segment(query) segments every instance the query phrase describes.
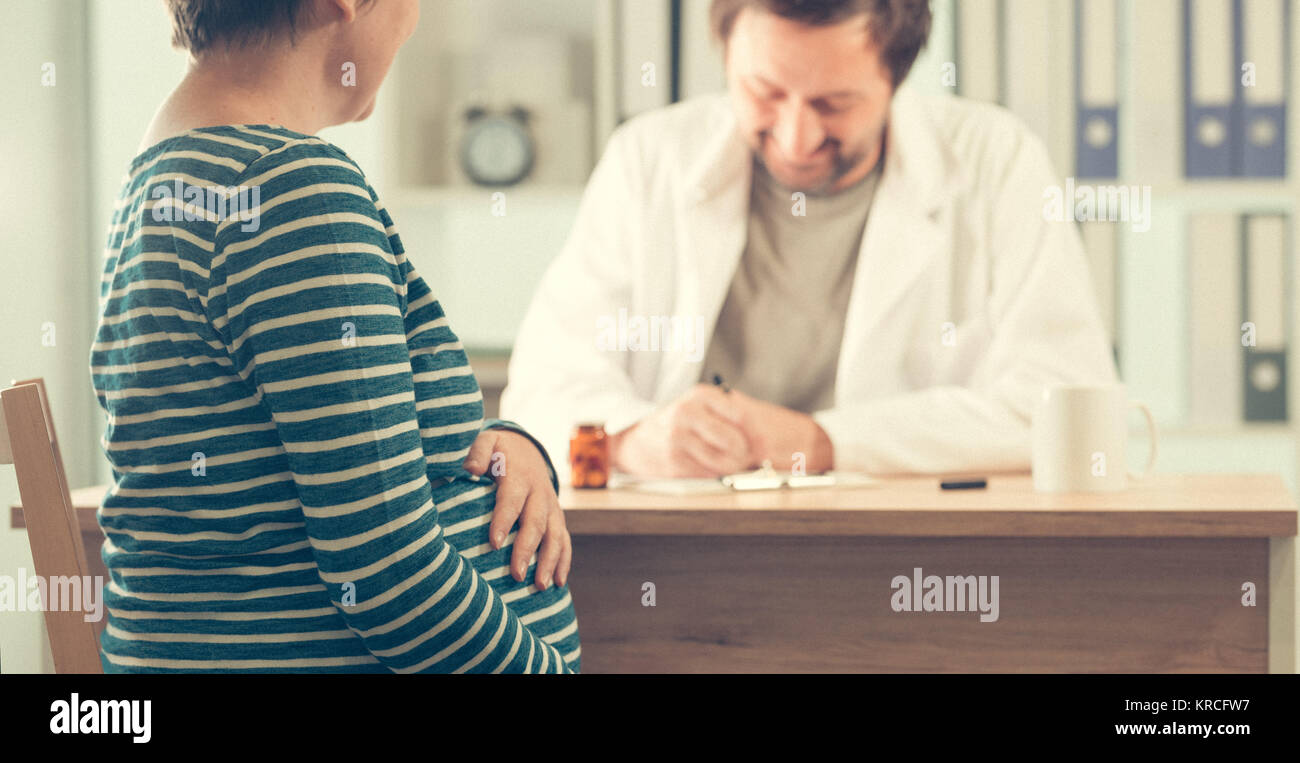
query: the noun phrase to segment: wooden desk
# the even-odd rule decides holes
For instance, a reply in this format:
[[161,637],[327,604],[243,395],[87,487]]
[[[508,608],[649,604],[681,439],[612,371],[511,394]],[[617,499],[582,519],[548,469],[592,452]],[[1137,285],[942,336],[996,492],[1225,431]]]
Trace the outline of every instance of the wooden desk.
[[[103,577],[107,586],[108,574],[100,553],[104,538],[96,516],[99,505],[110,486],[107,484],[71,490],[70,495],[74,507],[80,530],[87,563],[89,567],[88,574]],[[26,528],[21,504],[11,505],[11,528]],[[107,624],[107,612],[95,625],[98,633],[102,633]]]
[[[561,498],[575,546],[571,584],[582,639],[584,672],[1295,672],[1296,601],[1295,566],[1296,505],[1279,476],[1267,475],[1162,475],[1115,495],[1050,495],[1034,494],[1029,476],[992,477],[987,490],[941,491],[935,478],[890,479],[879,487],[674,497],[624,491],[565,491]],[[978,611],[894,612],[891,581],[920,567],[926,576],[999,576],[999,618],[981,623]],[[1242,606],[1242,585],[1255,583],[1256,606]],[[643,583],[655,584],[655,607],[643,606]]]
[[[97,520],[97,511],[101,501],[109,489],[108,484],[70,490],[70,495],[75,511],[82,536],[85,552],[91,575],[102,575],[107,579],[107,571],[103,564],[100,552],[104,537]],[[26,528],[21,504],[11,505],[11,528]]]
[[[576,550],[571,583],[582,639],[584,672],[1296,672],[1296,505],[1280,478],[1273,475],[1159,475],[1119,495],[1036,495],[1027,476],[994,476],[985,491],[940,491],[932,478],[891,479],[872,489],[786,491],[677,498],[625,491],[562,491],[561,499]],[[981,623],[978,612],[896,612],[891,609],[891,580],[918,567],[927,575],[999,576],[999,618]],[[103,575],[98,551],[102,538],[94,515],[106,486],[72,491],[89,558]],[[1245,581],[1256,586],[1256,606],[1241,605]],[[643,606],[645,582],[655,584],[655,607]],[[21,507],[13,507],[12,526],[23,527]]]

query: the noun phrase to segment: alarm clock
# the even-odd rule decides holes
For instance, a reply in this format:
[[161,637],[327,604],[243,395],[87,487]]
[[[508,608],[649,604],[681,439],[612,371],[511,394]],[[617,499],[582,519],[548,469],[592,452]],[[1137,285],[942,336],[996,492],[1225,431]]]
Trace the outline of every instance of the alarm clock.
[[517,106],[501,112],[494,112],[482,107],[471,107],[464,112],[464,125],[459,151],[461,168],[472,182],[481,186],[500,187],[515,185],[528,177],[533,169],[536,157],[536,145],[530,126],[531,115],[526,109]]

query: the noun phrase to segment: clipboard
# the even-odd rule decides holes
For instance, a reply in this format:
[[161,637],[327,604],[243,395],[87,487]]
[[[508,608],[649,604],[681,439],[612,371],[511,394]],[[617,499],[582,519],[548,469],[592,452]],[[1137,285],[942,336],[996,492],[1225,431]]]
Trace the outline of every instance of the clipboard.
[[714,478],[656,479],[637,479],[624,477],[611,483],[612,489],[628,489],[659,494],[678,496],[789,489],[868,487],[878,485],[880,481],[864,474],[854,472],[836,471],[805,475],[777,472],[768,462],[761,469]]

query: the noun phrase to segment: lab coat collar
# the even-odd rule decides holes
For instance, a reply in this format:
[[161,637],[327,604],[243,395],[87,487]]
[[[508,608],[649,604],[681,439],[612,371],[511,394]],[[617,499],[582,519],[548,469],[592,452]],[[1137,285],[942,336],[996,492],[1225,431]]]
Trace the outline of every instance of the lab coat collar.
[[747,195],[752,168],[752,152],[738,128],[729,96],[718,96],[710,113],[710,124],[706,126],[707,142],[697,161],[687,172],[688,184],[697,202],[717,198],[742,187]]
[[[716,323],[745,246],[753,168],[752,152],[739,132],[729,97],[717,96],[713,102],[703,129],[706,142],[696,163],[686,165],[684,194],[685,208],[679,210],[683,224],[679,230],[675,255],[678,263],[676,284],[678,309],[684,311],[703,329],[702,336],[712,337]],[[688,388],[700,378],[702,358],[698,360],[667,364],[658,381],[658,396],[671,397]]]
[[919,208],[923,208],[927,214],[943,206],[951,186],[949,171],[951,164],[948,145],[937,134],[934,124],[925,112],[920,96],[912,87],[904,86],[896,93],[892,103],[887,137],[885,175],[893,177],[898,189]]
[[[932,122],[927,119],[917,94],[912,87],[904,85],[896,92],[892,100],[885,154],[885,175],[893,177],[898,188],[929,211],[941,206],[949,184],[947,174],[947,147],[936,135]],[[740,187],[747,193],[752,169],[752,152],[739,129],[728,97],[719,96],[711,113],[706,146],[699,158],[687,171],[688,182],[696,201],[722,196]]]
[[[847,351],[886,326],[893,305],[923,273],[927,272],[947,245],[945,209],[950,206],[949,147],[941,140],[918,95],[905,86],[892,99],[883,172],[863,236],[848,310],[837,378],[837,398],[852,386],[852,377],[870,371],[851,365],[863,357]],[[706,143],[697,161],[686,169],[688,208],[683,210],[684,220],[676,252],[682,276],[677,282],[679,305],[690,306],[711,337],[745,246],[753,166],[752,152],[737,126],[729,98],[718,98],[709,114]],[[700,377],[699,362],[681,364],[660,377],[661,392],[684,389]]]
[[[850,349],[867,345],[882,332],[898,331],[891,321],[899,302],[915,292],[916,283],[926,277],[940,277],[953,246],[951,221],[954,189],[958,187],[951,147],[940,134],[921,96],[906,86],[898,91],[892,103],[885,166],[864,233],[849,304],[837,375],[836,404],[861,395],[861,386],[874,376],[867,355]],[[933,340],[938,342],[942,326],[935,325]]]

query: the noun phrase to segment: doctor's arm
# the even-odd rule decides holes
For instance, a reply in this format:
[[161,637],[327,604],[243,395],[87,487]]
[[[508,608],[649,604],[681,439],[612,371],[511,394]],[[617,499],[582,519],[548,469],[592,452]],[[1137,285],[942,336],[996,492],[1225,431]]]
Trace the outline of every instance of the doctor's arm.
[[546,271],[523,320],[511,356],[508,385],[501,398],[501,416],[525,424],[551,453],[562,459],[568,451],[568,430],[579,420],[605,421],[608,429],[626,426],[649,413],[653,406],[637,397],[630,378],[624,353],[602,352],[596,346],[596,325],[601,316],[616,315],[620,307],[627,309],[632,300],[632,238],[636,231],[633,162],[621,130],[614,135],[590,179],[565,246]]
[[[650,401],[652,392],[634,385],[631,352],[602,344],[602,326],[616,325],[620,314],[637,311],[637,274],[647,267],[637,261],[645,227],[643,195],[647,192],[641,148],[624,127],[616,131],[588,183],[570,237],[540,283],[517,337],[509,368],[510,382],[501,399],[502,416],[523,423],[557,458],[564,459],[572,426],[581,421],[602,421],[611,437],[611,454],[617,467],[633,473],[683,476],[732,472],[744,465],[748,447],[735,408],[715,390],[699,387],[664,408]],[[657,252],[650,255],[672,258],[673,252]]]
[[987,301],[992,336],[964,385],[940,385],[815,413],[813,417],[833,442],[835,468],[884,473],[1024,470],[1030,466],[1030,428],[1034,407],[1044,387],[1054,383],[1116,383],[1117,376],[1075,223],[1046,220],[1043,209],[1043,189],[1059,185],[1041,142],[1031,139],[1016,153],[994,195],[990,224],[991,290]]

